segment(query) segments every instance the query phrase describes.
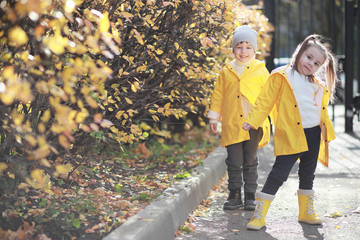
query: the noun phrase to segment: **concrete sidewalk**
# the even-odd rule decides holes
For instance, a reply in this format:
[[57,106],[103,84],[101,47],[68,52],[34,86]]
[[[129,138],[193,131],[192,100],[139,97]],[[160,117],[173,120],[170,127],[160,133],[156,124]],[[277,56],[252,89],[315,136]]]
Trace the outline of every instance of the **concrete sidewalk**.
[[[279,190],[269,209],[266,219],[267,226],[259,231],[246,230],[246,226],[253,214],[252,212],[242,210],[226,211],[222,209],[226,196],[219,194],[210,207],[206,217],[196,217],[192,223],[195,229],[192,233],[177,237],[174,240],[185,240],[189,239],[204,240],[217,239],[236,240],[240,239],[259,240],[307,240],[311,239],[332,240],[349,240],[360,239],[360,139],[360,124],[355,117],[354,122],[354,135],[344,133],[344,106],[335,106],[335,123],[336,139],[330,143],[330,154],[329,169],[319,164],[316,173],[314,188],[316,197],[315,204],[315,210],[323,221],[323,225],[314,225],[302,224],[297,221],[298,209],[298,200],[295,194],[298,187],[297,164],[293,168],[288,179]],[[272,145],[268,145],[259,151],[259,190],[264,183],[274,161]]]

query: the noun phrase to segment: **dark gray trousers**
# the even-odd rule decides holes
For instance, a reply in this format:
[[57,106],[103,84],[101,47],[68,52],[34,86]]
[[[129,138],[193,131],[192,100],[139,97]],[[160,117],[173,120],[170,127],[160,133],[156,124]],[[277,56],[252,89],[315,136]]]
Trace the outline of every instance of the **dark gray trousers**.
[[227,165],[228,179],[228,189],[241,189],[244,182],[244,192],[256,193],[255,192],[257,188],[258,171],[257,173],[258,163],[257,152],[258,146],[263,134],[262,127],[256,130],[252,129],[249,132],[250,136],[250,140],[245,141],[238,143],[226,146],[228,155],[225,161]]

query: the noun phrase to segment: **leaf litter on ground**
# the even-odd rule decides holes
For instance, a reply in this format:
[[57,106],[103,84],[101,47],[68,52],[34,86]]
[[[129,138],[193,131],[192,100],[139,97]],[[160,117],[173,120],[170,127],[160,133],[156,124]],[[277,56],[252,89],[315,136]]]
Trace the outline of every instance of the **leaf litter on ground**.
[[[13,240],[17,239],[36,240],[79,239],[94,240],[101,239],[132,216],[144,208],[174,182],[187,177],[193,168],[199,165],[206,156],[219,145],[219,136],[210,136],[208,132],[202,129],[198,129],[188,132],[178,137],[179,141],[166,144],[156,141],[134,144],[118,152],[103,152],[101,155],[94,153],[82,162],[79,167],[68,176],[60,176],[56,179],[51,180],[55,182],[51,187],[53,194],[48,194],[35,189],[21,189],[12,194],[1,196],[0,207],[2,214],[0,218],[0,239]],[[205,212],[209,202],[204,202],[199,212]],[[66,157],[55,160],[66,164]],[[194,228],[190,225],[189,230]]]

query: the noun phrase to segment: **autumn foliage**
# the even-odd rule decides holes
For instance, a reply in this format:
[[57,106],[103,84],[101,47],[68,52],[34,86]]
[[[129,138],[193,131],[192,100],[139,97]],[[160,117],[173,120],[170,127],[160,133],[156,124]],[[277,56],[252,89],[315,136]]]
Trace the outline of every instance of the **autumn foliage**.
[[263,57],[269,49],[271,27],[261,12],[254,7],[246,7],[237,1],[155,0],[94,0],[37,0],[17,1],[0,1],[0,72],[0,169],[1,193],[7,193],[32,187],[52,194],[51,179],[71,173],[94,147],[103,144],[120,148],[126,144],[148,139],[149,134],[171,139],[172,128],[169,119],[189,123],[186,116],[191,112],[193,121],[200,125],[205,125],[204,114],[208,106],[209,96],[218,71],[231,55],[230,43],[232,30],[245,22],[251,25],[260,33],[259,46]]
[[[205,126],[210,93],[219,70],[232,57],[230,48],[231,34],[236,27],[246,23],[258,30],[260,58],[266,56],[270,45],[272,28],[258,6],[244,6],[239,0],[207,0],[203,1],[191,0],[90,0],[0,0],[0,200],[8,199],[0,207],[5,210],[0,221],[23,219],[12,231],[0,229],[0,239],[31,239],[30,235],[40,239],[49,239],[43,234],[34,234],[42,228],[30,222],[50,223],[53,218],[60,218],[65,227],[65,231],[77,231],[80,226],[88,226],[85,232],[89,234],[108,231],[133,214],[128,205],[132,198],[136,200],[148,199],[148,195],[140,195],[136,198],[122,188],[132,184],[120,174],[122,159],[108,160],[114,165],[110,167],[103,165],[104,157],[88,157],[97,149],[121,149],[134,143],[139,143],[134,154],[140,155],[142,159],[133,159],[126,164],[146,169],[145,159],[158,159],[160,155],[153,155],[143,143],[154,135],[160,143],[167,139],[175,139],[178,132],[195,125]],[[105,190],[96,186],[103,177],[117,191]],[[85,215],[95,215],[94,222],[101,218],[101,223],[89,226]],[[61,181],[70,185],[76,182],[77,187],[70,189],[61,188]],[[146,180],[145,189],[162,187]],[[170,157],[163,162],[161,167],[172,167]],[[197,163],[197,159],[193,156],[187,167]],[[85,165],[91,168],[89,172],[78,170]],[[136,178],[136,185],[141,186],[141,181]],[[70,199],[78,203],[66,204]],[[111,208],[104,212],[105,205]],[[110,175],[114,170],[118,175]],[[129,211],[116,211],[125,208]],[[67,210],[61,209],[61,203]],[[198,155],[205,151],[200,149]],[[32,208],[37,204],[39,208]]]

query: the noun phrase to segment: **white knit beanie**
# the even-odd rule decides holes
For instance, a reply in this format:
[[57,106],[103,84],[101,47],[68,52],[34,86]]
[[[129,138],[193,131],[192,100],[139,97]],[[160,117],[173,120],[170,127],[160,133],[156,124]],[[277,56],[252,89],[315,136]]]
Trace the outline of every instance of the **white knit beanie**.
[[257,50],[257,32],[252,28],[248,25],[244,25],[235,29],[235,30],[233,33],[232,44],[231,42],[232,49],[234,49],[238,43],[243,42],[241,41],[246,41],[252,45],[255,51]]

